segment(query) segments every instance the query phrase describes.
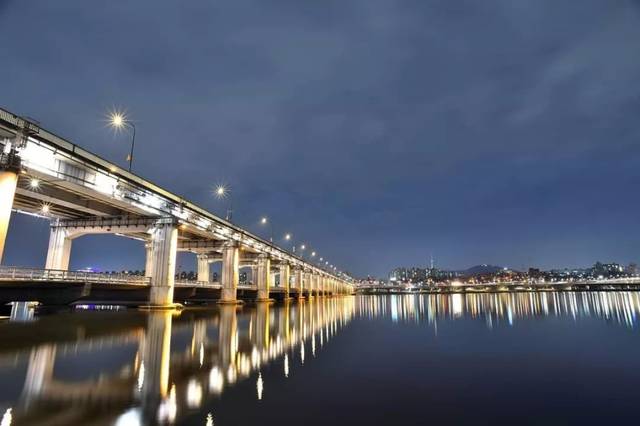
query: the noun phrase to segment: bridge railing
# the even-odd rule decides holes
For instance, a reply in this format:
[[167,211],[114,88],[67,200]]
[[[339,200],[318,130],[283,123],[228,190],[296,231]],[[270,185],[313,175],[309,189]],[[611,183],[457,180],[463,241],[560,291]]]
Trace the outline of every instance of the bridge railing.
[[150,285],[150,277],[119,273],[114,274],[90,272],[58,270],[0,266],[0,280],[23,281],[49,281],[72,282],[108,283],[121,284]]
[[[220,282],[216,281],[212,282],[208,282],[193,280],[182,280],[176,279],[174,282],[175,286],[180,287],[192,287],[211,288],[218,289],[222,288]],[[257,286],[249,283],[250,284],[238,284],[238,289],[247,290],[253,290],[257,289]]]

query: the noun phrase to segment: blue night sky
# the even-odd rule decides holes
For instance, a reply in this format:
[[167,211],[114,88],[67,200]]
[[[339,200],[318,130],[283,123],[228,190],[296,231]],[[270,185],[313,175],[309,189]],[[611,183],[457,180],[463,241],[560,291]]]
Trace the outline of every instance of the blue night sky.
[[[261,215],[271,216],[277,238],[288,231],[340,267],[358,275],[383,275],[397,265],[426,265],[432,253],[439,267],[458,269],[481,263],[520,267],[588,266],[597,260],[640,261],[640,197],[640,2],[629,0],[454,0],[328,0],[316,2],[293,0],[120,1],[52,0],[0,2],[2,108],[39,120],[44,127],[116,163],[123,164],[130,144],[126,135],[114,135],[104,124],[107,109],[123,107],[138,128],[135,169],[139,174],[223,216],[226,206],[210,194],[216,183],[226,182],[233,192],[234,221],[266,236],[257,224]],[[73,244],[72,269],[91,265],[107,269],[144,268],[142,244],[113,237],[84,237]],[[4,263],[43,266],[48,236],[46,222],[15,215]],[[182,268],[195,270],[195,260],[181,255]]]

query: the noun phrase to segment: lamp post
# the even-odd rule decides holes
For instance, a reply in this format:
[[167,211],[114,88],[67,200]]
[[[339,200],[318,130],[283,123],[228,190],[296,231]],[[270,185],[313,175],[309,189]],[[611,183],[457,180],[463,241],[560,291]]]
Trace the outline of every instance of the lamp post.
[[110,125],[114,128],[118,130],[125,129],[130,129],[132,132],[132,139],[130,153],[128,157],[129,166],[127,171],[132,172],[132,164],[135,144],[136,128],[133,122],[129,121],[123,113],[119,112],[112,112],[110,115]]
[[232,200],[229,189],[224,185],[218,185],[215,189],[214,193],[218,199],[223,199],[229,197],[229,206],[226,213],[225,220],[230,221],[232,220],[233,209]]

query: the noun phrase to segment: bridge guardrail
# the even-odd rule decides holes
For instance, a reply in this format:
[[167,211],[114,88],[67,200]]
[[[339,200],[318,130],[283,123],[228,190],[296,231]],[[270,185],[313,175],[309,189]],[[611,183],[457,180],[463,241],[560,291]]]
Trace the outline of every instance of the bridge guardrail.
[[150,278],[148,277],[119,273],[115,274],[77,271],[71,271],[47,269],[26,268],[18,267],[8,267],[0,266],[0,280],[25,281],[49,281],[72,282],[108,283],[121,284],[150,285]]

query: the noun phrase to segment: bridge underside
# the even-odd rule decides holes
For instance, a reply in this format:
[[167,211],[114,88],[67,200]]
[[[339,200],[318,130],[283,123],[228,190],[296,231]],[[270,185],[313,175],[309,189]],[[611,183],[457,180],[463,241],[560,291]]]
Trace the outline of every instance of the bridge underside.
[[[0,304],[5,304],[13,302],[21,302],[36,301],[43,305],[52,306],[86,304],[108,304],[128,306],[139,306],[147,304],[150,296],[151,286],[131,285],[126,284],[70,283],[35,281],[33,282],[0,282]],[[207,304],[219,302],[222,297],[220,288],[207,288],[200,286],[188,286],[183,285],[175,287],[174,294],[175,303],[188,304]],[[257,289],[240,287],[236,290],[238,299],[245,301],[256,301],[258,293]],[[287,297],[283,288],[270,288],[269,297],[275,300],[283,300]],[[306,289],[301,293],[297,288],[290,288],[289,298],[308,297],[309,293]]]

